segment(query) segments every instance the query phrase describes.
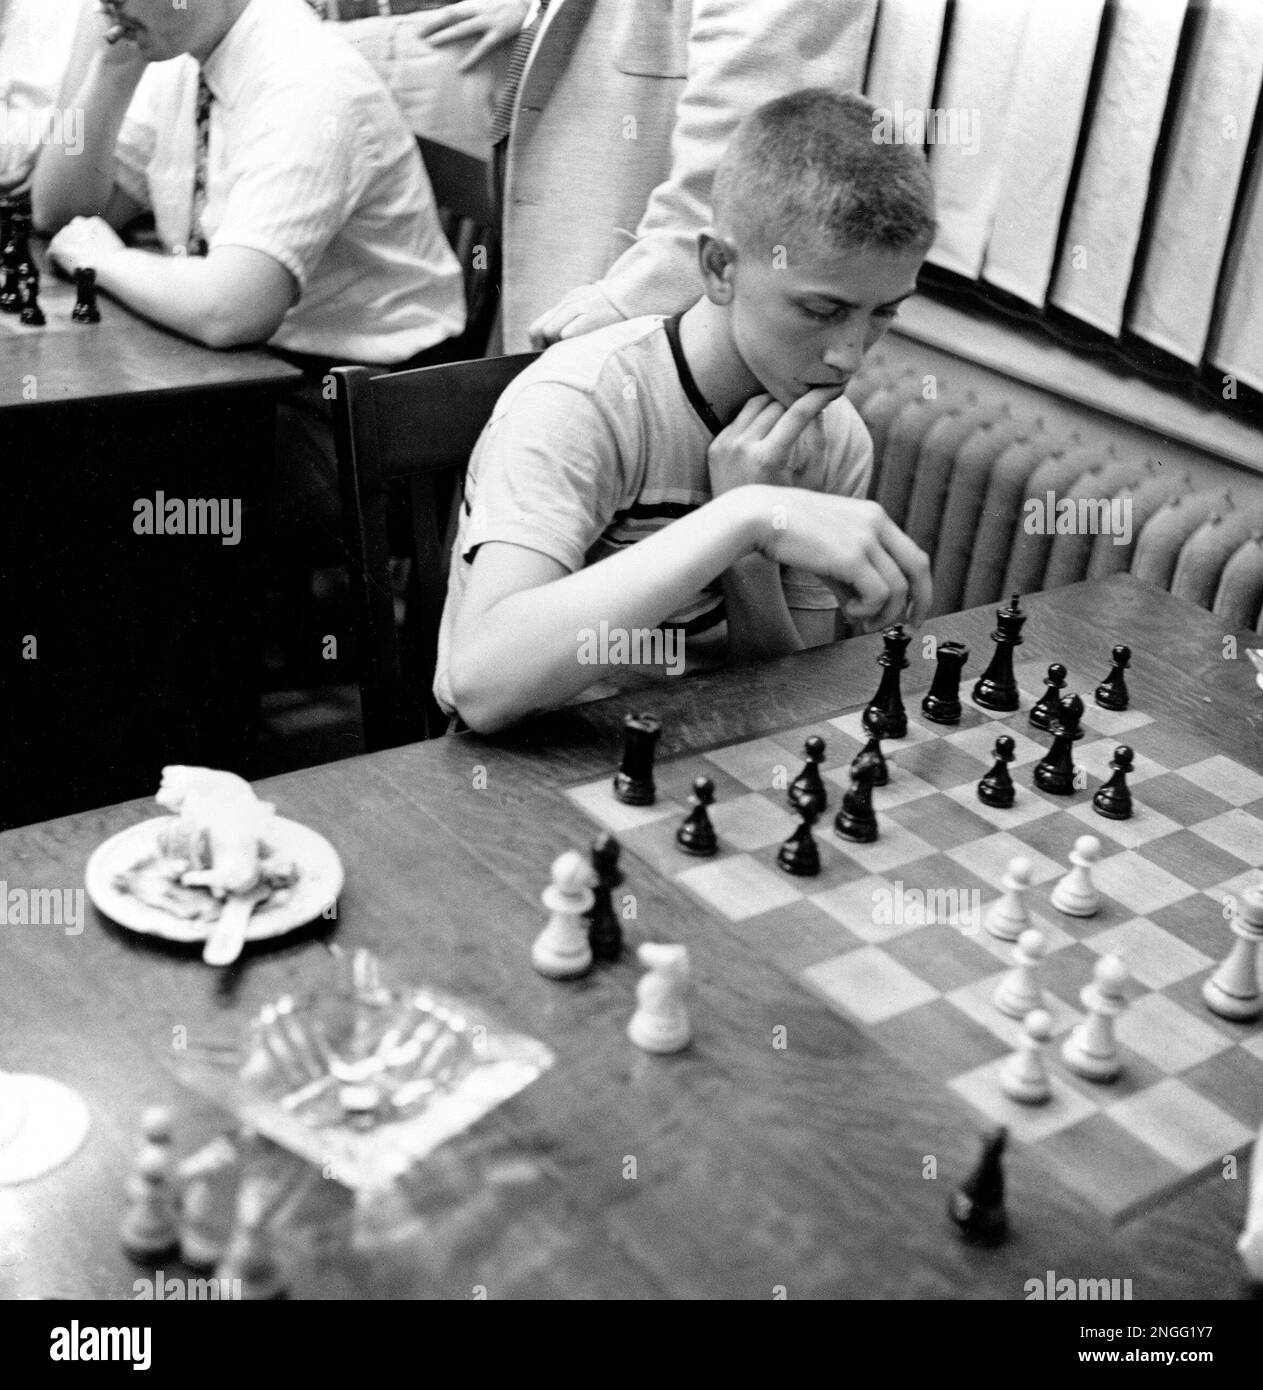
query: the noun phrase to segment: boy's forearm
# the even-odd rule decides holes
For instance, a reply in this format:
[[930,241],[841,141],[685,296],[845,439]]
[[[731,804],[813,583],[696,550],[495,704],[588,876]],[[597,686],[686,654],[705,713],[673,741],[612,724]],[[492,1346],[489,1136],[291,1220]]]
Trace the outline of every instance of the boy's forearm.
[[760,544],[762,519],[770,510],[761,488],[745,486],[724,494],[619,554],[548,584],[506,596],[473,620],[458,625],[449,675],[457,708],[468,724],[483,731],[498,729],[530,713],[560,705],[599,679],[600,668],[579,661],[584,633],[607,623],[609,631],[655,628],[695,594]]
[[804,644],[786,602],[778,565],[759,554],[750,554],[739,559],[724,572],[723,581],[727,610],[730,658],[733,665],[744,665],[785,655],[803,649]]

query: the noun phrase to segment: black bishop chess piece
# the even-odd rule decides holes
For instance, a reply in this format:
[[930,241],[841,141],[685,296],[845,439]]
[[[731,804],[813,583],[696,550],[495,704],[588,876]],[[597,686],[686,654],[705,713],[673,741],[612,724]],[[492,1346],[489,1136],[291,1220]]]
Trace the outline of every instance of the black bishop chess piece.
[[1059,721],[1061,709],[1061,692],[1067,684],[1067,668],[1058,662],[1048,667],[1045,680],[1046,688],[1043,695],[1031,709],[1029,718],[1032,725],[1043,731],[1050,731],[1055,723]]
[[1071,795],[1075,789],[1076,771],[1073,760],[1073,743],[1082,736],[1079,724],[1084,712],[1083,700],[1076,694],[1072,694],[1063,701],[1060,719],[1053,729],[1053,741],[1047,754],[1034,768],[1034,783],[1040,789],[1053,795]]
[[1094,794],[1092,803],[1096,812],[1107,819],[1124,820],[1132,817],[1133,811],[1132,797],[1126,778],[1133,771],[1134,753],[1130,746],[1120,745],[1116,748],[1110,764],[1112,775]]
[[993,755],[995,760],[991,769],[978,783],[977,794],[981,802],[989,806],[999,808],[1009,808],[1014,804],[1016,793],[1008,766],[1015,758],[1015,744],[1013,738],[1007,735],[1000,735],[995,742]]
[[589,944],[595,959],[613,961],[620,957],[623,945],[622,928],[613,906],[612,893],[625,880],[619,865],[621,846],[618,840],[608,833],[602,833],[592,842],[591,859],[595,876],[593,905],[587,915]]
[[693,790],[690,799],[693,807],[677,830],[676,835],[677,844],[687,853],[701,857],[713,856],[718,850],[718,838],[709,817],[709,806],[713,803],[715,792],[713,780],[704,776],[698,776],[693,783]]
[[889,773],[887,763],[881,748],[881,739],[874,734],[867,741],[864,746],[852,761],[852,771],[856,762],[861,758],[869,758],[873,760],[875,768],[872,783],[874,787],[885,787],[889,781]]
[[622,762],[614,780],[614,794],[624,804],[639,806],[652,805],[655,799],[656,788],[653,776],[653,763],[656,746],[661,733],[661,722],[649,714],[627,715],[624,722],[624,746]]
[[1095,688],[1094,697],[1098,706],[1111,711],[1124,711],[1128,708],[1129,696],[1124,673],[1130,667],[1131,649],[1124,645],[1115,645],[1112,650],[1112,666],[1102,683]]
[[883,630],[884,651],[876,660],[883,670],[878,690],[862,714],[862,725],[869,734],[884,738],[902,738],[907,732],[906,712],[900,690],[900,673],[909,665],[905,653],[912,636],[902,624],[895,624]]
[[806,761],[801,773],[789,784],[788,799],[791,806],[798,809],[808,806],[813,809],[817,818],[827,809],[827,792],[820,774],[820,765],[825,756],[826,746],[823,739],[815,734],[805,739],[804,750]]
[[922,711],[930,721],[941,724],[955,724],[961,722],[962,708],[959,692],[962,669],[969,656],[968,648],[960,642],[946,641],[938,645],[936,671],[929,691],[922,700]]
[[948,1210],[950,1218],[970,1241],[986,1246],[998,1245],[1005,1239],[1008,1229],[1002,1160],[1008,1131],[1002,1126],[984,1134],[980,1156],[975,1167],[949,1199]]
[[993,711],[1008,712],[1019,709],[1019,695],[1013,669],[1013,651],[1022,644],[1021,632],[1028,615],[1020,609],[1019,596],[1014,594],[1009,607],[997,611],[997,626],[992,635],[995,648],[990,663],[973,687],[972,698],[976,704]]
[[794,876],[811,877],[819,874],[821,866],[819,851],[812,832],[819,813],[810,804],[798,805],[799,824],[778,851],[777,863],[784,871]]
[[96,270],[84,266],[75,272],[77,296],[71,315],[73,322],[85,324],[95,324],[100,322],[101,317],[97,303]]
[[850,771],[851,784],[843,796],[841,806],[835,818],[834,827],[837,834],[844,838],[857,843],[870,843],[878,839],[878,822],[872,807],[872,794],[877,768],[876,759],[861,752],[852,763]]

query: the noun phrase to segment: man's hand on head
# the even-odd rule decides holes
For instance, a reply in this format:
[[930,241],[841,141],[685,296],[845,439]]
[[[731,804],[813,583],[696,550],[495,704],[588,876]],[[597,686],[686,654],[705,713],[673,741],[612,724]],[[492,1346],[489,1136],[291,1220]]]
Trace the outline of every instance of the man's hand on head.
[[460,0],[415,18],[413,33],[427,39],[436,47],[474,37],[479,39],[459,65],[460,72],[469,71],[498,46],[512,41],[520,31],[530,7],[527,0]]
[[844,386],[813,388],[787,408],[767,393],[761,393],[748,400],[734,419],[712,442],[707,453],[712,492],[717,496],[735,487],[753,483],[787,486],[809,486],[815,480],[800,478],[792,473],[790,463],[794,446],[804,431],[816,421],[824,409],[843,394]]
[[532,348],[537,350],[545,348],[560,340],[576,337],[622,321],[624,317],[598,285],[584,285],[571,290],[552,308],[541,315],[531,324],[528,331]]
[[104,262],[115,253],[126,249],[125,243],[103,217],[75,217],[60,230],[49,244],[49,257],[68,276],[73,277],[77,270],[87,267],[99,270]]

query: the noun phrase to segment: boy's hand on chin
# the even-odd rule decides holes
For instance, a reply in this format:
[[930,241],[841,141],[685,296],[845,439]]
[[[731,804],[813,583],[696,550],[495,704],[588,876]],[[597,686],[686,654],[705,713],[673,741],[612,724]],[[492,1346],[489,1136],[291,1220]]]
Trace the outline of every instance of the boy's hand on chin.
[[845,386],[813,388],[787,408],[767,393],[761,393],[748,400],[738,414],[709,446],[708,459],[711,488],[715,496],[740,486],[757,483],[781,486],[809,486],[811,480],[791,470],[791,454],[800,436],[818,420],[822,411],[843,394]]

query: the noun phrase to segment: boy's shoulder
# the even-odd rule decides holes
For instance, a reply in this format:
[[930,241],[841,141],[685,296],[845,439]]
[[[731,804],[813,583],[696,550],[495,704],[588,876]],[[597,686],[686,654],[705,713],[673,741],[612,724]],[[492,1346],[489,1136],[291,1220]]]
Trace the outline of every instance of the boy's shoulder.
[[612,388],[621,393],[626,376],[640,377],[659,371],[672,362],[663,315],[652,315],[625,320],[554,344],[516,378],[511,386],[521,390],[543,383],[560,384],[593,396]]

